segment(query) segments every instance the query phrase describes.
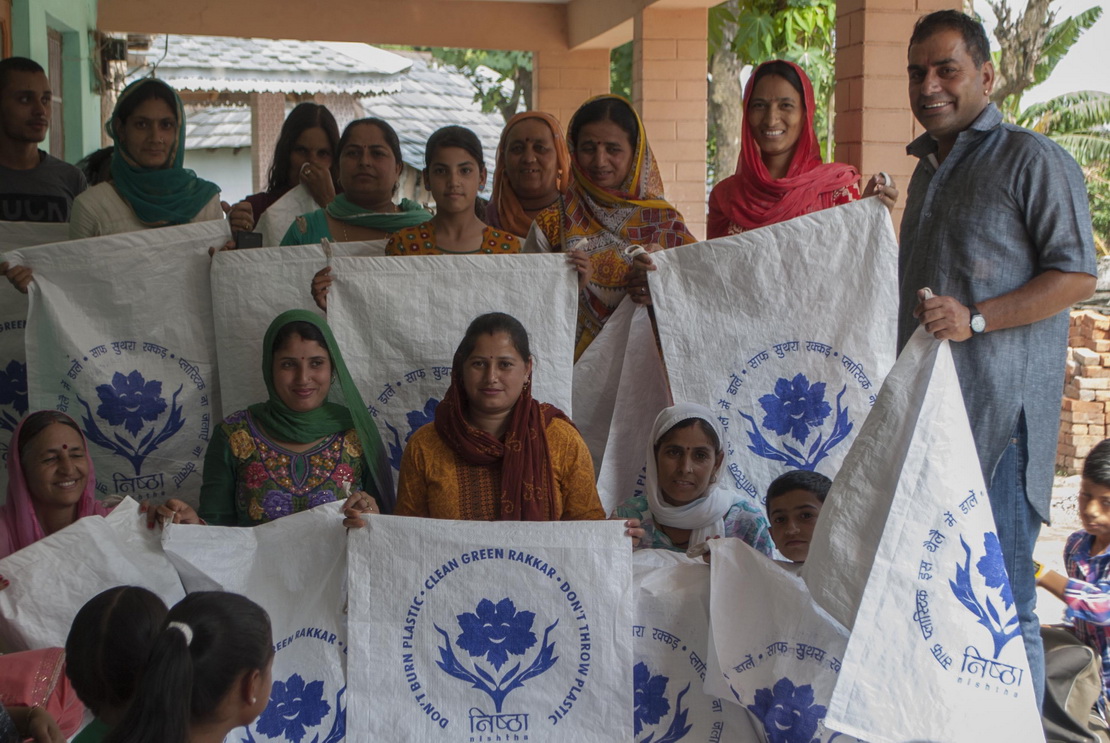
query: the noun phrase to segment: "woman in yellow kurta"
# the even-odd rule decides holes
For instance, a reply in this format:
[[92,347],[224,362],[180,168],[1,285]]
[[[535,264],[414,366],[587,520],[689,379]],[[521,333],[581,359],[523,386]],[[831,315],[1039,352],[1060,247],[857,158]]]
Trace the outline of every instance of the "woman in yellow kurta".
[[573,181],[560,202],[539,213],[525,243],[525,252],[539,251],[580,252],[588,256],[590,269],[580,294],[575,360],[593,340],[626,294],[633,260],[631,250],[639,245],[649,252],[695,242],[680,213],[663,198],[663,183],[639,117],[628,101],[618,96],[606,95],[593,98],[577,110],[569,126],[568,141],[572,156]]
[[530,393],[532,364],[527,333],[518,320],[503,313],[490,313],[473,320],[454,357],[451,386],[435,411],[435,420],[418,430],[408,442],[401,461],[398,500],[394,514],[467,520],[581,520],[606,518],[595,487],[593,466],[588,448],[572,423],[555,406],[535,401]]

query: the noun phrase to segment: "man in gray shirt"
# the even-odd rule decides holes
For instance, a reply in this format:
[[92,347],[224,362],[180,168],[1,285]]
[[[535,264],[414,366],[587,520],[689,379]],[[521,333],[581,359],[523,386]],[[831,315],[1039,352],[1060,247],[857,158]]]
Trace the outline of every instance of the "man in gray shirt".
[[86,187],[86,179],[80,170],[40,150],[37,145],[45,139],[50,124],[51,108],[51,87],[43,68],[32,60],[19,57],[0,60],[0,221],[68,222],[72,202]]
[[951,346],[990,501],[1039,701],[1043,693],[1043,653],[1035,607],[1033,549],[1042,522],[1048,522],[1066,352],[1069,307],[1094,293],[1095,253],[1085,186],[1079,166],[1060,146],[1038,134],[1005,122],[988,97],[995,80],[986,33],[978,22],[959,12],[946,9],[918,20],[908,47],[910,107],[926,132],[906,148],[920,159],[910,183],[900,237],[900,290],[899,349],[919,325]]

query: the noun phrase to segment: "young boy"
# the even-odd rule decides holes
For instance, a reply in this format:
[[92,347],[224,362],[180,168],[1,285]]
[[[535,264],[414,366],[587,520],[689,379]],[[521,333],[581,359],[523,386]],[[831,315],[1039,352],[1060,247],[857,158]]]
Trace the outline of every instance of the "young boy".
[[1110,554],[1107,550],[1110,545],[1110,439],[1105,439],[1092,449],[1084,463],[1078,497],[1078,507],[1083,527],[1068,538],[1064,552],[1067,577],[1035,563],[1037,584],[1064,601],[1068,606],[1066,614],[1073,622],[1076,637],[1093,648],[1101,657],[1104,692],[1110,690]]
[[830,478],[815,472],[800,470],[785,473],[774,480],[768,488],[766,506],[770,523],[770,534],[779,552],[793,563],[801,564],[806,560],[815,524],[831,484]]

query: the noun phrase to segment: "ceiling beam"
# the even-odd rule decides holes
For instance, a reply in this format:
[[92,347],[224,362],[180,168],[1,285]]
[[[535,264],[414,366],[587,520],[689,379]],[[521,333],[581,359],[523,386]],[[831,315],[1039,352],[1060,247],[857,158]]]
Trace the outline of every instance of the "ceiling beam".
[[568,45],[571,49],[602,48],[613,48],[632,40],[634,19],[638,13],[649,7],[656,9],[708,8],[719,4],[722,0],[603,0],[571,0],[567,6]]
[[[484,49],[567,50],[567,5],[556,3],[499,2],[486,0],[338,0],[308,3],[298,0],[98,0],[98,27],[106,32],[161,33],[336,41]],[[611,0],[590,0],[603,7]]]

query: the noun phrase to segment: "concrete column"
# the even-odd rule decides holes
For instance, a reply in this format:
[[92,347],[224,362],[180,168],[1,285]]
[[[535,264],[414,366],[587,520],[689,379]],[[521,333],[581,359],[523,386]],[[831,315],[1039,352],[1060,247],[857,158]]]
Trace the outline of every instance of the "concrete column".
[[282,93],[251,93],[250,97],[251,117],[251,151],[253,192],[263,191],[268,183],[268,175],[275,147],[285,116],[285,99]]
[[666,198],[678,208],[691,232],[699,239],[704,239],[707,208],[706,176],[707,106],[708,93],[707,10],[703,8],[658,10],[647,8],[634,17],[633,74],[633,102],[643,118],[648,140],[657,159],[664,184]]
[[587,49],[578,51],[534,51],[533,56],[533,94],[532,109],[552,114],[562,123],[564,134],[573,114],[585,101],[594,96],[608,93],[610,88],[609,53],[608,49]]
[[961,7],[959,2],[940,0],[840,0],[837,4],[837,31],[835,118],[835,160],[855,165],[861,172],[865,183],[875,172],[884,171],[893,175],[901,195],[893,217],[895,228],[899,227],[909,180],[918,160],[905,154],[905,146],[924,131],[914,118],[908,104],[907,50],[914,23],[921,16],[936,10]]

